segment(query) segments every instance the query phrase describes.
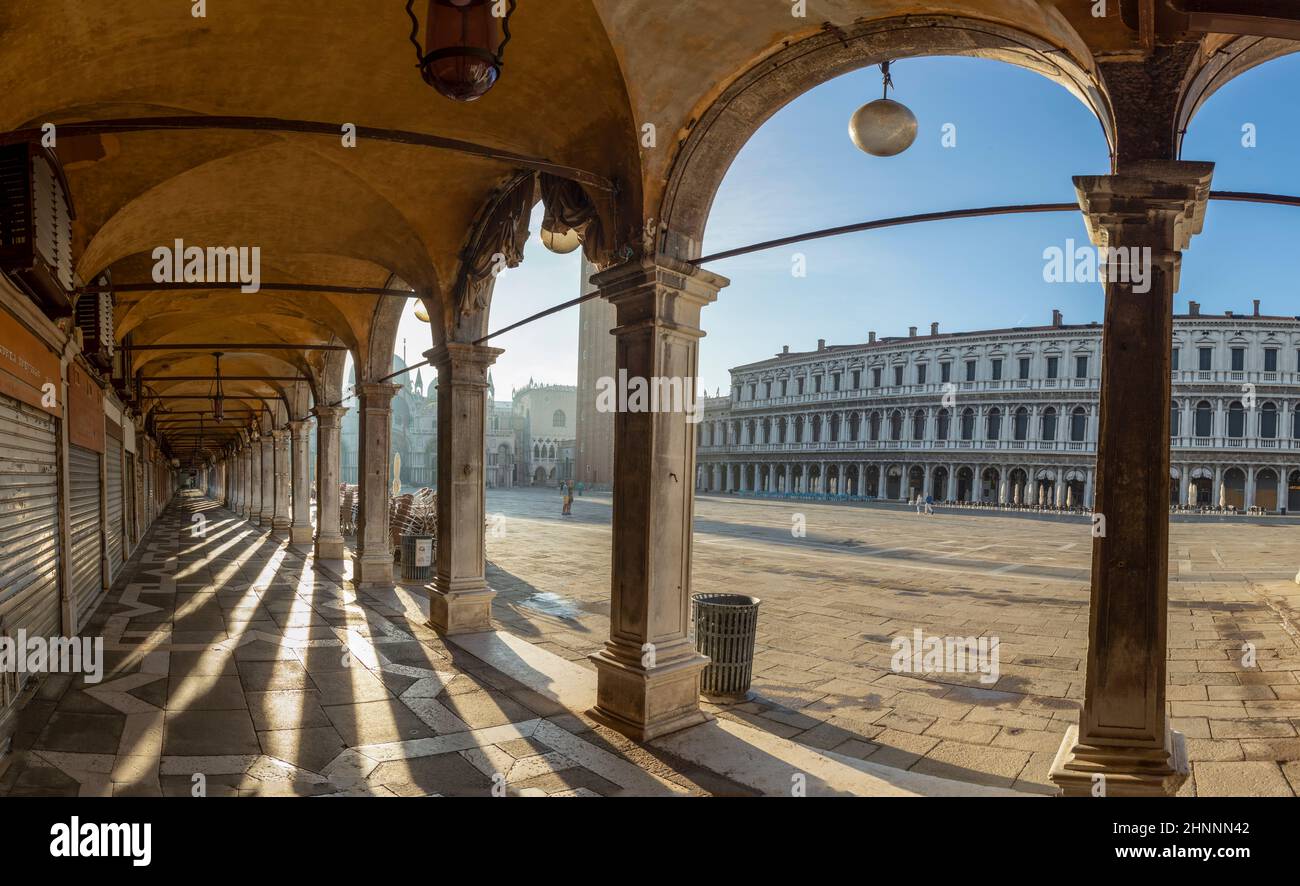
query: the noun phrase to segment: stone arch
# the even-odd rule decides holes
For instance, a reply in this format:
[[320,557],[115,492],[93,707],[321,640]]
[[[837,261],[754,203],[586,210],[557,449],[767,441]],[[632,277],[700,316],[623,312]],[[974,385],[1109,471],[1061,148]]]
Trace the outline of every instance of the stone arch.
[[1227,43],[1209,52],[1201,63],[1190,75],[1180,93],[1176,115],[1176,148],[1180,157],[1184,138],[1195,116],[1215,93],[1233,80],[1254,68],[1281,57],[1300,51],[1300,45],[1296,41],[1269,37],[1239,36],[1230,38]]
[[[1114,147],[1114,124],[1108,98],[1093,71],[1091,56],[1080,38],[1062,18],[1054,21],[1053,42],[1024,30],[989,20],[947,15],[932,15],[862,20],[841,28],[828,29],[799,40],[790,41],[731,82],[702,112],[673,160],[659,213],[660,230],[666,233],[659,251],[679,260],[698,259],[705,225],[717,190],[737,154],[764,123],[782,107],[813,88],[836,77],[889,60],[940,55],[973,56],[999,60],[1032,70],[1062,85],[1090,108],[1098,119],[1108,146]],[[1018,21],[1016,12],[1002,20]]]

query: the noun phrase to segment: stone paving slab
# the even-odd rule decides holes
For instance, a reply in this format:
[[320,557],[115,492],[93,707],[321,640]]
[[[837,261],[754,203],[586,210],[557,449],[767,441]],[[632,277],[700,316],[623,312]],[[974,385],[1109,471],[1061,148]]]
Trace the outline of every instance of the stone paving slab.
[[[741,592],[762,597],[754,681],[756,700],[710,711],[816,748],[915,771],[1028,791],[1049,792],[1048,769],[1067,727],[1076,723],[1084,689],[1091,543],[1089,523],[958,513],[923,516],[893,508],[705,496],[697,498],[692,591]],[[1193,774],[1185,793],[1270,793],[1295,791],[1300,743],[1300,587],[1290,580],[1300,566],[1300,540],[1292,526],[1241,520],[1171,523],[1168,698],[1171,721],[1186,733]],[[551,490],[489,490],[488,511],[501,516],[488,540],[489,582],[498,593],[493,614],[498,627],[584,668],[609,634],[610,498],[591,494],[575,499],[572,517],[560,517],[560,496]],[[919,628],[928,636],[999,637],[1000,678],[990,686],[969,674],[901,674],[892,672],[892,639]],[[791,534],[797,517],[807,535]]]
[[[308,550],[291,548],[283,535],[252,526],[195,494],[181,494],[165,512],[83,632],[105,638],[105,680],[89,685],[80,674],[43,676],[19,717],[13,750],[0,761],[0,796],[297,796],[605,796],[631,794],[747,794],[751,791],[719,775],[637,748],[621,736],[560,708],[462,649],[450,649],[428,626],[417,596],[398,590],[370,595],[313,563]],[[201,511],[207,519],[208,537],[190,538],[190,515]]]

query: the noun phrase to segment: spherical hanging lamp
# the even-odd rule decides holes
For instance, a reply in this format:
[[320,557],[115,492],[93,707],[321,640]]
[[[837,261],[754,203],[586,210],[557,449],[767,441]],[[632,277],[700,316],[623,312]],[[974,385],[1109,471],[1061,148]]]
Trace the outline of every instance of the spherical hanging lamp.
[[548,228],[543,226],[540,233],[541,241],[548,250],[556,254],[563,255],[571,254],[581,246],[582,242],[581,235],[577,230],[571,229],[562,230]]
[[418,63],[423,79],[445,97],[461,102],[471,102],[480,98],[490,90],[500,76],[505,46],[510,40],[509,19],[516,9],[516,0],[429,0],[425,20],[425,43],[422,47],[418,39],[421,23],[411,8],[417,0],[408,0],[406,10],[412,22],[410,38],[417,51]]
[[422,301],[414,310],[414,317],[421,322],[426,323],[431,322],[430,317]]
[[884,87],[884,97],[866,104],[855,112],[849,123],[849,135],[856,146],[864,152],[877,157],[890,157],[902,153],[914,143],[918,130],[916,117],[907,106],[888,98],[888,91],[893,85],[889,70],[890,62],[881,63]]

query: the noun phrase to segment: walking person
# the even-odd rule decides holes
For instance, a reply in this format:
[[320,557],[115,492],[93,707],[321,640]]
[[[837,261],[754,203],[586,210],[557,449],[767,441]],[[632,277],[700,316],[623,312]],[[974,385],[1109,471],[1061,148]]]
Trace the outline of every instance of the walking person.
[[927,495],[925,499],[925,515],[934,515],[934,499],[933,495]]
[[573,491],[566,486],[562,498],[563,503],[562,516],[571,516],[571,509],[573,501]]

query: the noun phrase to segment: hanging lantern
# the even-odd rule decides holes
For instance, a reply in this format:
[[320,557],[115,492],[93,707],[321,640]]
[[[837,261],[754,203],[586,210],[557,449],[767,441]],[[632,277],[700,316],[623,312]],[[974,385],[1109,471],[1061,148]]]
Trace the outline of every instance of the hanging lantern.
[[565,228],[561,225],[548,226],[544,220],[540,233],[541,241],[548,250],[557,254],[564,255],[572,253],[582,245],[582,237],[580,232],[574,229]]
[[426,323],[430,323],[431,319],[422,301],[420,302],[414,311],[415,318],[421,322]]
[[856,111],[849,122],[849,133],[852,140],[859,149],[874,156],[889,157],[902,153],[914,143],[918,130],[916,117],[907,106],[888,98],[888,91],[894,85],[889,71],[890,62],[886,61],[881,64],[885,97],[867,104]]
[[215,383],[212,400],[214,417],[215,421],[219,423],[224,422],[225,418],[224,413],[224,394],[220,370],[220,360],[223,355],[222,353],[214,353],[213,355],[216,360]]
[[425,82],[446,97],[459,102],[472,102],[486,94],[496,82],[501,71],[505,46],[510,41],[509,18],[515,12],[516,0],[429,0],[424,24],[426,41],[422,48],[417,36],[422,25],[412,10],[415,0],[408,0],[406,10],[412,22],[410,38],[417,50],[418,64]]

